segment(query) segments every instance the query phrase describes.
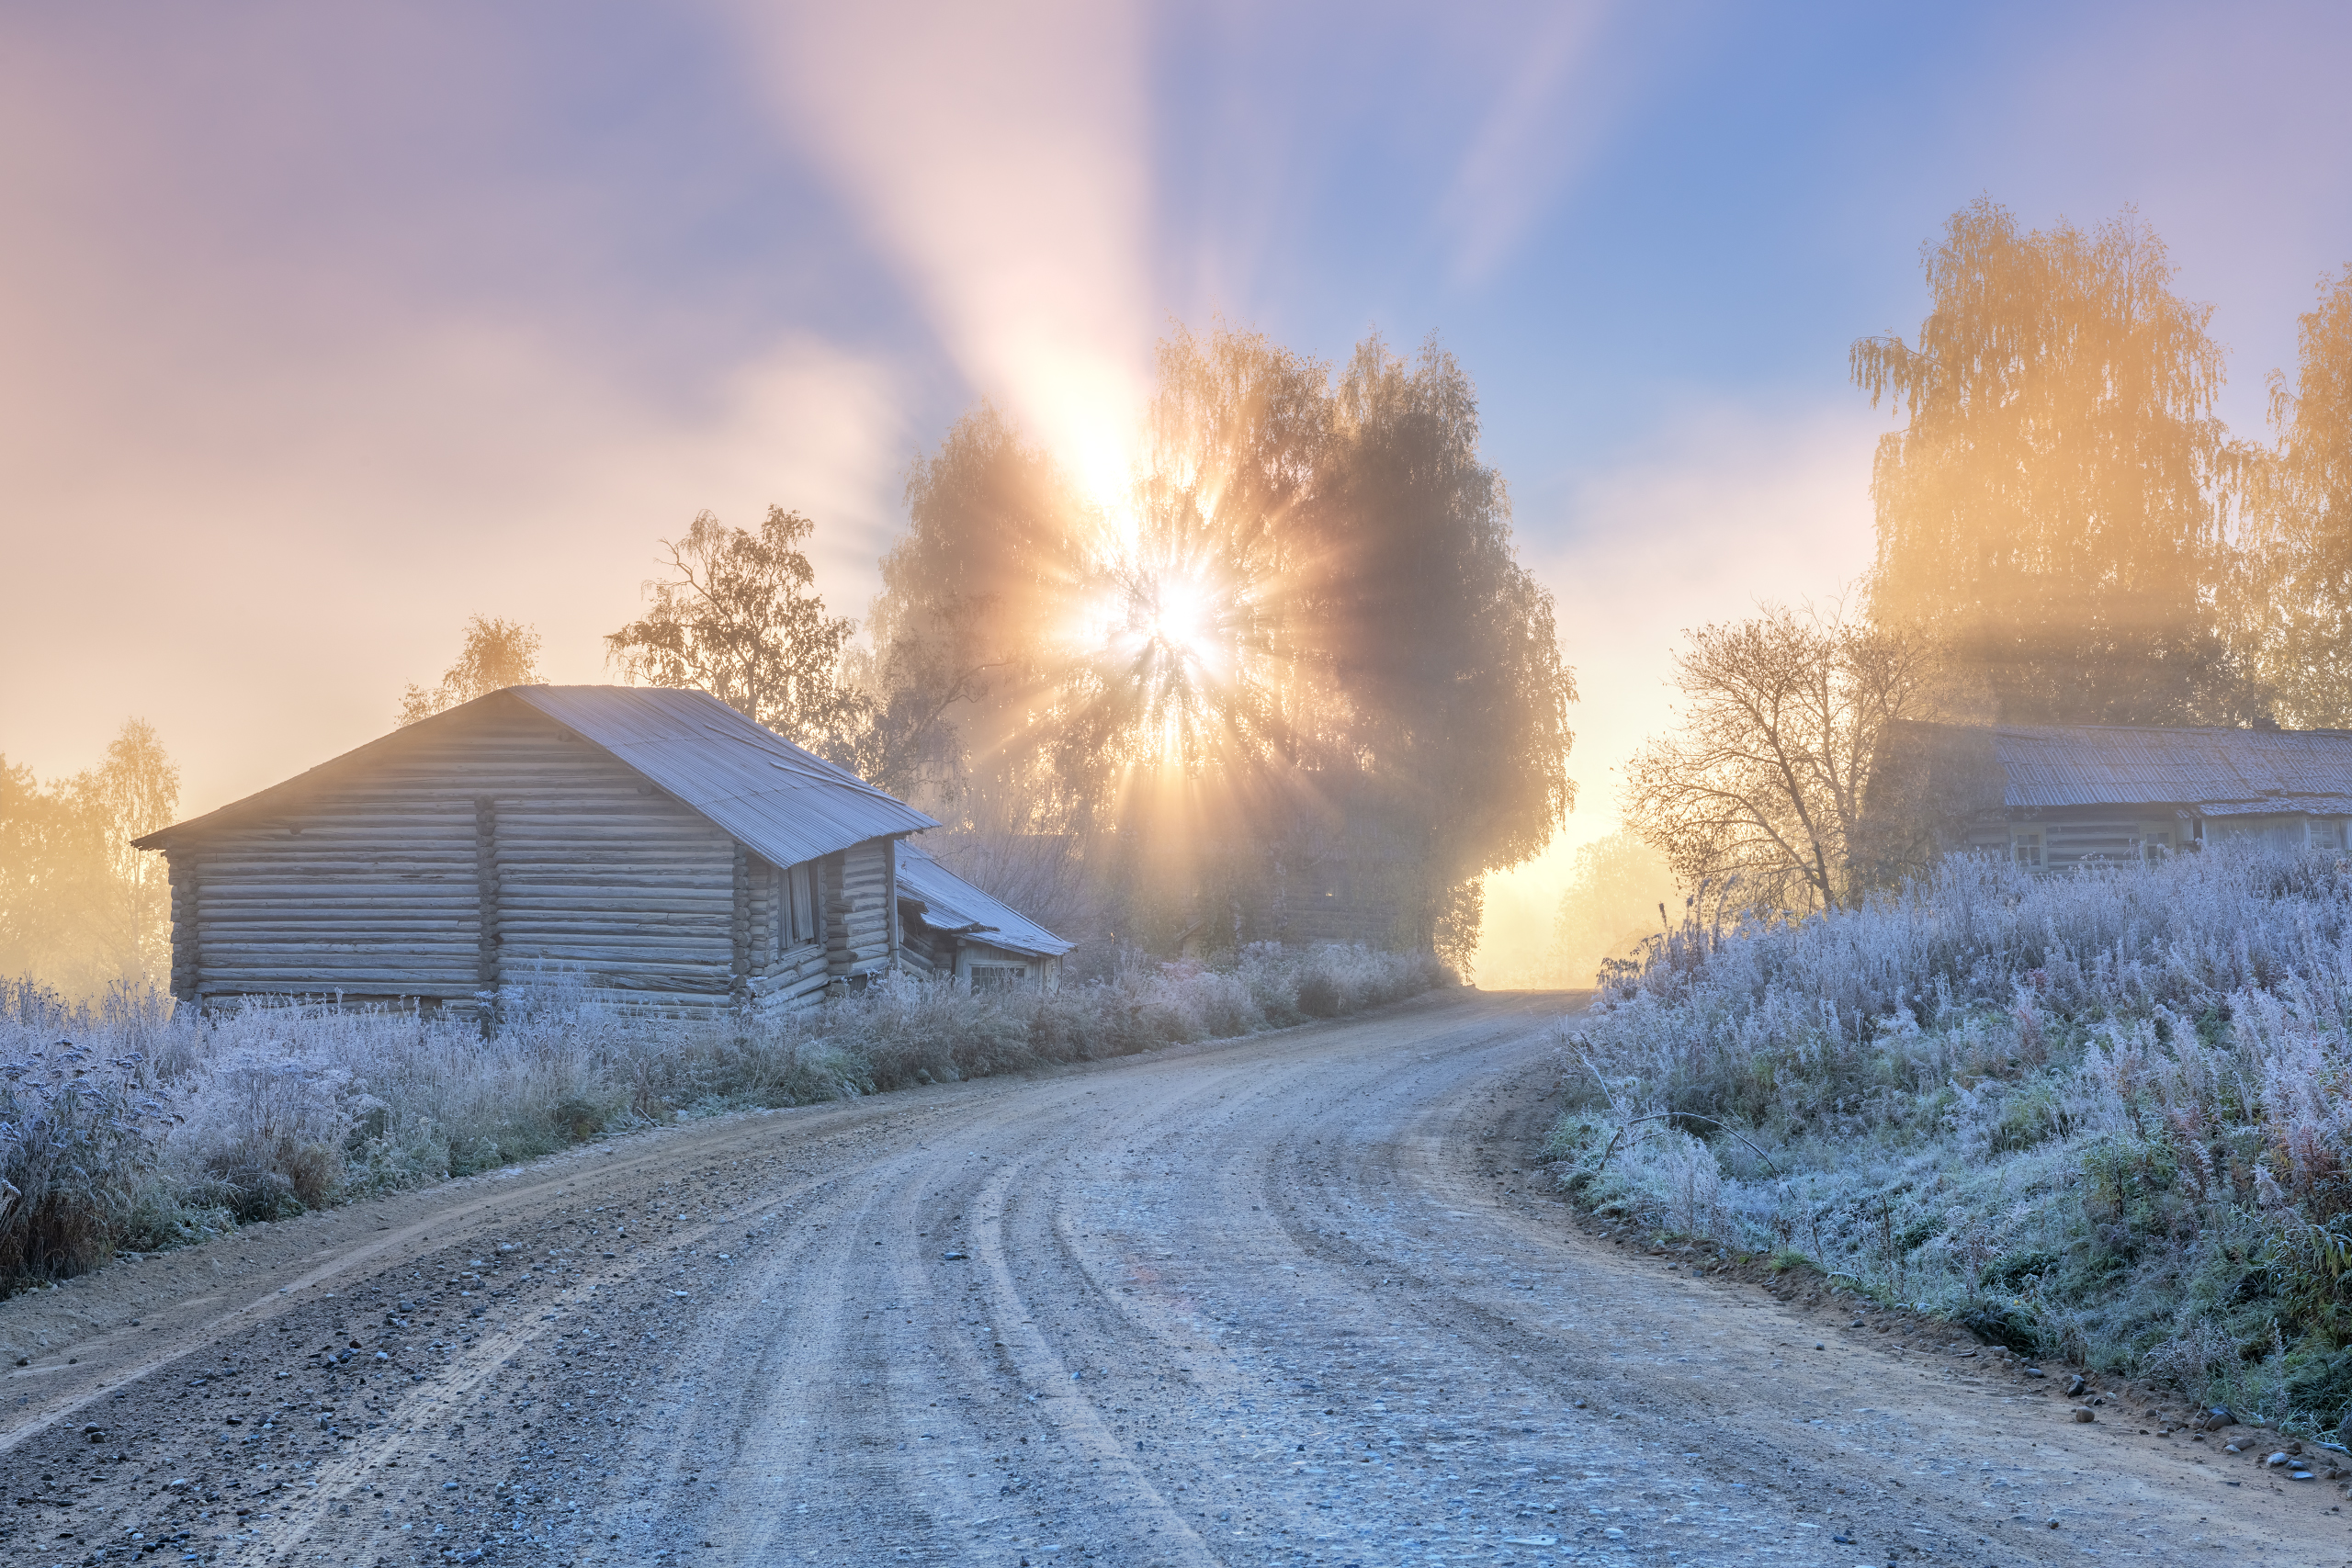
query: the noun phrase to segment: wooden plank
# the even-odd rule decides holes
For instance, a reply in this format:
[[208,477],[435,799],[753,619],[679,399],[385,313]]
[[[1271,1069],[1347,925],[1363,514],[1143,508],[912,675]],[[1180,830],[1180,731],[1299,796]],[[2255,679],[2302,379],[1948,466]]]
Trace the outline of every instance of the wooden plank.
[[478,941],[477,984],[485,992],[497,989],[499,972],[499,952],[498,869],[496,863],[497,810],[494,796],[481,795],[474,801],[478,902],[477,921]]

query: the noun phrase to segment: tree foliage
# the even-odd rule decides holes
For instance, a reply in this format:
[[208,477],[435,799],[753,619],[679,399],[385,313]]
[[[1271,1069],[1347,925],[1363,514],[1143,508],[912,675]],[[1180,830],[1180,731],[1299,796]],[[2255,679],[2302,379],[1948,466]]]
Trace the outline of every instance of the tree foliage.
[[1943,700],[1946,678],[1942,655],[1925,635],[1827,615],[1770,607],[1749,621],[1701,626],[1676,657],[1672,680],[1680,698],[1675,729],[1646,743],[1628,766],[1622,807],[1628,824],[1664,854],[1676,878],[1688,888],[1736,880],[1737,904],[1767,911],[1842,908],[1876,878],[1867,807],[1872,770],[1890,724],[1926,716]]
[[708,511],[696,515],[682,540],[662,542],[673,575],[644,584],[652,604],[646,616],[605,637],[608,656],[631,682],[705,690],[752,719],[834,761],[854,765],[868,719],[864,700],[842,678],[842,650],[856,628],[850,619],[829,616],[814,585],[814,570],[803,547],[815,528],[809,519],[773,505],[757,532],[728,528]]
[[398,722],[403,727],[476,698],[510,686],[537,683],[540,679],[537,662],[542,640],[536,629],[519,623],[476,615],[467,623],[460,655],[433,689],[409,684],[401,700]]
[[2352,726],[2352,265],[2338,276],[2323,284],[2319,304],[2300,319],[2299,367],[2293,383],[2274,371],[2270,383],[2272,422],[2279,438],[2275,451],[2250,465],[2245,508],[2245,539],[2234,603],[2234,631],[2245,661],[2276,696],[2280,720],[2292,728]]
[[1515,558],[1503,479],[1478,460],[1476,394],[1457,361],[1430,344],[1410,367],[1374,341],[1359,346],[1340,386],[1337,427],[1341,443],[1317,547],[1311,554],[1321,605],[1319,637],[1329,648],[1348,717],[1344,739],[1367,778],[1427,840],[1431,895],[1537,854],[1575,797],[1566,766],[1575,679],[1560,655],[1551,596]]
[[2126,723],[2232,722],[2248,716],[2252,699],[2228,660],[2214,604],[2223,554],[2219,496],[2229,455],[2212,404],[2222,381],[2222,351],[2206,332],[2211,308],[2179,299],[2164,243],[2129,212],[2088,232],[2068,224],[2026,233],[2007,209],[1981,198],[1951,219],[1940,242],[1923,253],[1931,306],[1914,347],[1894,335],[1858,341],[1850,352],[1854,380],[1906,414],[1906,427],[1882,439],[1873,477],[1879,547],[1870,596],[1873,614],[1889,625],[1921,625],[1982,673],[2006,719]]
[[130,848],[130,840],[168,825],[176,811],[180,776],[152,726],[136,718],[126,721],[97,768],[44,785],[25,767],[0,759],[0,976],[37,981],[76,998],[95,998],[113,987],[160,987],[168,980],[170,959],[169,886],[163,857]]
[[1476,929],[1476,879],[1539,851],[1574,795],[1566,769],[1574,678],[1560,658],[1550,598],[1514,558],[1506,488],[1478,458],[1476,396],[1457,362],[1432,344],[1409,362],[1370,340],[1339,371],[1250,332],[1176,333],[1161,344],[1141,469],[1129,497],[1093,502],[991,407],[969,414],[909,483],[910,531],[888,555],[874,615],[873,699],[888,725],[889,780],[933,789],[929,804],[1006,816],[987,801],[1023,800],[1032,830],[1064,834],[1131,886],[1173,890],[1170,927],[1206,919],[1219,945],[1247,940],[1289,884],[1340,840],[1379,844],[1380,869],[1359,879],[1394,905],[1397,944],[1464,943]]
[[865,674],[875,711],[870,778],[941,813],[955,814],[975,771],[992,807],[1018,799],[1028,803],[1016,816],[1056,829],[1067,826],[1072,807],[1039,755],[1037,706],[1047,695],[1062,624],[1090,575],[1086,547],[1100,519],[1049,456],[1026,443],[1003,413],[984,401],[956,423],[935,454],[915,462],[906,489],[910,528],[881,560],[883,588],[868,617],[872,657]]

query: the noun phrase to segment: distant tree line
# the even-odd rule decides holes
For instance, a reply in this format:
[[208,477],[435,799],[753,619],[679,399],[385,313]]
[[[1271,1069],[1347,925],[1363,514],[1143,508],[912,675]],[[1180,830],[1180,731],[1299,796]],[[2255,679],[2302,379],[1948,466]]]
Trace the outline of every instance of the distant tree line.
[[135,717],[125,722],[98,767],[48,784],[0,754],[0,978],[39,984],[80,997],[96,998],[118,988],[136,994],[165,985],[170,970],[169,886],[162,858],[131,849],[130,840],[169,824],[177,807],[179,775],[151,725]]

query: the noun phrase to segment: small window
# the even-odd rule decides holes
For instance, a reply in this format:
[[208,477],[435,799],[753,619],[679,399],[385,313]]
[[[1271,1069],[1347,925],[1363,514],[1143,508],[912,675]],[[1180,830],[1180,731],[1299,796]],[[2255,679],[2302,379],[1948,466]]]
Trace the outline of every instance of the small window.
[[771,888],[773,912],[770,926],[773,957],[817,940],[810,865],[806,863],[772,872]]
[[2042,837],[2039,830],[2031,831],[2014,831],[2011,836],[2014,863],[2023,867],[2039,869],[2043,865]]
[[2140,856],[2143,861],[2151,863],[2160,862],[2171,856],[2176,844],[2175,829],[2169,824],[2142,824],[2139,835]]
[[975,991],[1009,988],[1019,984],[1026,976],[1025,965],[994,964],[974,964],[970,969],[970,983]]
[[784,904],[790,942],[797,946],[817,941],[816,914],[813,893],[812,864],[804,863],[790,868],[785,873],[786,897],[780,902]]

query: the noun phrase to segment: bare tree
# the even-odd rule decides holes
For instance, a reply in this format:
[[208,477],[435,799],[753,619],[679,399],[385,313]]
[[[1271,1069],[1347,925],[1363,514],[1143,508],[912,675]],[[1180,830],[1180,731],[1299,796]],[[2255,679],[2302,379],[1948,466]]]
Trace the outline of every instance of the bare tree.
[[1664,853],[1677,878],[1687,886],[1736,876],[1749,908],[1796,912],[1841,908],[1866,884],[1864,807],[1871,768],[1888,724],[1923,715],[1940,694],[1945,663],[1937,647],[1922,635],[1848,621],[1840,608],[1826,614],[1769,606],[1750,621],[1702,626],[1676,659],[1673,683],[1682,698],[1677,728],[1647,744],[1628,767],[1624,815],[1636,832]]
[[696,516],[682,540],[662,542],[675,576],[645,584],[653,603],[646,616],[605,637],[609,657],[629,680],[667,686],[698,687],[799,745],[852,766],[868,719],[865,701],[842,679],[843,648],[856,629],[854,620],[830,616],[814,588],[814,569],[803,548],[815,525],[806,517],[772,505],[758,532],[728,528],[707,511]]
[[410,684],[403,695],[398,722],[404,727],[485,694],[514,685],[536,683],[540,678],[536,665],[541,638],[535,629],[520,623],[476,615],[467,623],[461,654],[433,689]]

